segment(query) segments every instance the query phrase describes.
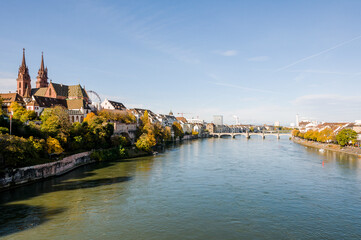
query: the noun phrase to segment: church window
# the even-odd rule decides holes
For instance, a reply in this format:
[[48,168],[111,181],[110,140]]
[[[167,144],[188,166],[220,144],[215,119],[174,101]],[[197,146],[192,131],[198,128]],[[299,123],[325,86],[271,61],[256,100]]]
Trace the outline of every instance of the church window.
[[21,82],[19,82],[19,88],[21,88]]
[[25,90],[27,87],[27,83],[25,83]]
[[51,87],[49,90],[49,96],[51,96]]

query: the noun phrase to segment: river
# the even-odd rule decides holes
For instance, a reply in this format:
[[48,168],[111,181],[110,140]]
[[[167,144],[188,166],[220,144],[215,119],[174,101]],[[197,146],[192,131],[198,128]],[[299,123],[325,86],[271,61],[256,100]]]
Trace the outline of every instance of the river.
[[328,239],[361,239],[361,158],[330,152],[321,153],[317,149],[307,148],[294,143],[284,136],[279,140],[270,136],[264,140],[260,137],[253,137],[247,141],[244,137],[196,140],[177,145],[158,155],[125,162],[110,162],[93,164],[81,167],[63,176],[0,193],[0,239],[158,239]]

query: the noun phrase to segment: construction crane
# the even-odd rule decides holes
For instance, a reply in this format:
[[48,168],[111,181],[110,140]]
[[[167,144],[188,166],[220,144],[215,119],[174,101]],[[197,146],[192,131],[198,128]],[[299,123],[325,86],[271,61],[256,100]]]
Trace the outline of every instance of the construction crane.
[[181,115],[182,118],[184,114],[191,114],[193,113],[188,113],[180,112],[182,113],[178,113],[176,114]]

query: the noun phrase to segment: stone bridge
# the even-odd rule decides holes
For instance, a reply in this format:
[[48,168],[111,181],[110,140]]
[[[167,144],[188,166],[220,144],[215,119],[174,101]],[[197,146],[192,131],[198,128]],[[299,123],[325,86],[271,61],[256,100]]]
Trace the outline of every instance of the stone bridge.
[[263,132],[259,133],[249,132],[244,132],[242,133],[212,133],[210,134],[211,136],[220,138],[223,136],[230,136],[233,138],[235,138],[235,136],[242,135],[246,137],[248,140],[252,135],[260,136],[264,139],[267,136],[276,136],[278,140],[279,138],[280,140],[280,136],[287,136],[291,137],[291,133],[270,132]]

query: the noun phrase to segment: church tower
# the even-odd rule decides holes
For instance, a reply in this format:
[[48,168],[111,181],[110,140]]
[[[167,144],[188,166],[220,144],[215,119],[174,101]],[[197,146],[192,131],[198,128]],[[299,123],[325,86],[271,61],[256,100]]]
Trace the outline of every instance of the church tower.
[[31,81],[28,68],[26,65],[25,58],[25,49],[23,49],[23,57],[21,67],[20,65],[18,74],[17,83],[17,92],[20,96],[24,96],[31,91]]
[[36,88],[39,88],[48,87],[48,79],[47,72],[48,72],[47,68],[44,68],[44,65],[43,54],[42,52],[41,64],[40,68],[38,72],[37,80],[36,84]]

